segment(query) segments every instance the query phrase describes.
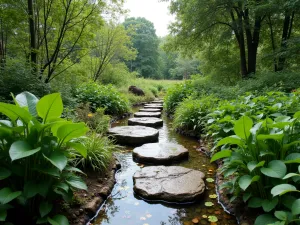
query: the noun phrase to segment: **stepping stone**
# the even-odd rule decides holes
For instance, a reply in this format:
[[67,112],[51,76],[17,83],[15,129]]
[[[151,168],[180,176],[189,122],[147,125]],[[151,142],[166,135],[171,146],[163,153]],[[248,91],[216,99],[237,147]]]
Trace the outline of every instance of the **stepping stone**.
[[155,100],[157,101],[153,101],[150,103],[155,104],[163,104],[163,101],[161,100]]
[[151,166],[149,167],[145,167],[135,173],[133,177],[134,185],[134,190],[137,194],[146,199],[153,200],[161,200],[163,201],[180,203],[187,202],[193,202],[198,199],[200,199],[202,194],[205,190],[205,184],[203,180],[206,175],[200,171],[190,169],[178,166],[171,166],[167,167],[163,166]]
[[154,108],[163,109],[163,105],[157,104],[146,104],[145,103],[144,108]]
[[116,140],[118,144],[128,145],[137,146],[144,145],[142,144],[149,143],[158,142],[159,132],[158,130],[153,128],[142,126],[118,126],[120,127],[116,127],[109,129],[108,133],[113,136]]
[[134,117],[155,117],[160,118],[161,116],[161,112],[138,112],[134,114]]
[[139,110],[141,112],[161,112],[161,109],[147,108],[146,109],[144,108]]
[[163,120],[158,118],[152,117],[141,117],[139,118],[130,118],[128,121],[128,125],[138,125],[150,127],[158,127],[163,125]]
[[135,161],[143,163],[160,164],[166,164],[180,161],[188,158],[189,154],[188,150],[181,145],[173,143],[153,143],[149,144],[145,144],[141,146],[134,149],[133,152],[133,157]]

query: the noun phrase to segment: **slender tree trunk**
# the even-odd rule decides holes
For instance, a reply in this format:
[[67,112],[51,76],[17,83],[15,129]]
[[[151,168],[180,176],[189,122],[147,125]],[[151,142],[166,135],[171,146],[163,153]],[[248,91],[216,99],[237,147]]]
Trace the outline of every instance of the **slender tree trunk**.
[[28,0],[28,7],[29,25],[30,43],[30,59],[32,66],[32,70],[36,75],[37,69],[37,49],[36,34],[34,14],[34,11],[33,0]]
[[[287,41],[290,37],[292,32],[292,28],[294,17],[294,11],[292,14],[288,13],[287,12],[284,19],[283,28],[281,42],[281,51],[285,51],[287,48]],[[284,68],[286,60],[286,56],[283,55],[285,54],[281,54],[278,59],[278,67],[277,71],[282,71]]]
[[4,35],[3,22],[1,18],[0,19],[0,70],[3,70],[5,65],[6,54],[4,53],[6,53],[5,48],[5,42],[6,44]]

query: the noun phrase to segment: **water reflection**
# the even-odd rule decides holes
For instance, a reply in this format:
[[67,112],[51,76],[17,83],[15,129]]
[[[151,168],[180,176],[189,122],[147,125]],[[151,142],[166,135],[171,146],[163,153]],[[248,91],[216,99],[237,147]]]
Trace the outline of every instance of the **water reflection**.
[[[214,183],[207,183],[207,189],[202,200],[191,204],[170,204],[166,203],[145,201],[133,193],[133,174],[142,167],[145,166],[133,162],[131,152],[132,148],[126,147],[123,152],[116,154],[122,165],[122,169],[116,173],[117,183],[114,188],[111,196],[99,210],[97,217],[90,223],[96,225],[183,225],[193,225],[192,219],[198,218],[200,224],[207,225],[211,224],[206,217],[212,215],[218,218],[217,224],[226,225],[236,225],[237,223],[234,217],[227,214],[218,203],[216,198],[209,198],[209,195],[215,194],[215,188]],[[159,139],[160,142],[170,142],[179,143],[189,150],[190,155],[189,160],[178,164],[185,167],[200,170],[206,174],[206,177],[214,178],[215,167],[209,164],[209,159],[204,155],[196,150],[198,143],[194,140],[177,134],[171,130],[171,125],[167,118],[163,118],[165,122],[163,127],[159,129],[160,134]],[[209,208],[204,205],[207,201],[211,202],[215,205]],[[126,125],[126,119],[116,124],[118,126]]]

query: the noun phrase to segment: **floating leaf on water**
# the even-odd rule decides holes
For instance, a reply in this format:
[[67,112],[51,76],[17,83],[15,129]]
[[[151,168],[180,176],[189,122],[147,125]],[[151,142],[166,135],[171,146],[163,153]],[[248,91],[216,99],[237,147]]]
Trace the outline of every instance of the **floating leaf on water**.
[[215,194],[211,194],[213,195],[209,195],[209,198],[216,199],[217,197],[217,195]]
[[208,217],[208,221],[211,222],[217,222],[218,220],[219,219],[215,216],[211,216],[213,215],[209,216]]
[[206,215],[202,215],[202,218],[206,219],[208,216]]
[[214,179],[212,178],[207,178],[206,181],[210,183],[214,182]]
[[151,218],[152,216],[152,215],[148,213],[147,215],[146,213],[146,216],[147,218]]
[[140,220],[146,220],[146,217],[140,217]]
[[210,207],[214,205],[214,203],[210,202],[205,202],[205,206]]
[[198,224],[199,222],[198,218],[195,218],[191,221],[195,224]]

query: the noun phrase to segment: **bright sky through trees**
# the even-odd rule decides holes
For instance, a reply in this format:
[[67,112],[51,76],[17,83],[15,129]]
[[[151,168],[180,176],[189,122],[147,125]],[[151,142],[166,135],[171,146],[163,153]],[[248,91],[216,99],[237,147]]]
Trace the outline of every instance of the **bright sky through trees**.
[[168,7],[169,3],[167,2],[159,2],[159,0],[126,0],[125,7],[123,7],[129,10],[128,15],[128,17],[144,17],[148,20],[154,23],[155,28],[156,30],[156,34],[159,36],[164,36],[168,34],[168,24],[173,20],[173,16],[171,16],[168,10]]

